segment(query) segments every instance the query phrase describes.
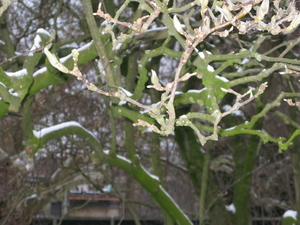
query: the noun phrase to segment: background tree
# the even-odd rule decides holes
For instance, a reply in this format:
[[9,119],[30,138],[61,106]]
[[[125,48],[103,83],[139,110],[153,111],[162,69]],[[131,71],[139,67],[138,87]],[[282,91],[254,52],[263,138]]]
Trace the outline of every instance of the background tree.
[[[2,211],[1,215],[2,223],[24,221],[30,222],[31,218],[41,207],[84,179],[100,189],[108,182],[114,185],[116,193],[124,202],[128,210],[138,224],[138,218],[144,216],[156,217],[161,216],[157,208],[162,209],[165,224],[191,224],[191,220],[198,220],[200,224],[251,224],[251,215],[272,217],[280,215],[288,208],[299,208],[298,147],[298,109],[290,106],[298,103],[289,99],[298,97],[298,86],[299,62],[297,52],[299,37],[293,33],[299,23],[299,12],[294,1],[248,1],[243,3],[227,1],[147,1],[104,1],[98,6],[98,1],[43,1],[14,3],[1,17],[2,59],[0,77],[1,148],[5,151],[2,165],[19,169],[2,185],[16,179],[20,182],[9,196],[16,196],[10,203],[1,196]],[[136,206],[137,198],[153,204],[151,211],[147,205]],[[89,175],[95,170],[105,177],[99,181]],[[231,202],[237,211],[233,214],[223,209]],[[43,177],[34,183],[25,180],[29,177]],[[124,197],[120,189],[134,190]],[[278,153],[285,149],[290,152]]]

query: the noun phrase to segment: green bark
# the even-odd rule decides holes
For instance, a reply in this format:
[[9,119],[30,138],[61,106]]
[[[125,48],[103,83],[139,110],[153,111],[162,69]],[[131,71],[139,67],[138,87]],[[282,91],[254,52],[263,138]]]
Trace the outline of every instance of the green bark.
[[[137,67],[136,63],[137,59],[137,52],[133,52],[128,57],[123,59],[122,68],[121,66],[122,74],[126,77],[125,88],[128,92],[133,92],[135,84],[135,80],[137,75]],[[129,118],[131,117],[125,117],[124,121],[125,143],[125,148],[128,159],[134,160],[136,156],[137,152],[136,150],[135,129],[132,124],[132,122]],[[135,110],[131,109],[131,107],[126,104],[124,107],[114,107],[116,116],[123,114],[125,110],[128,111],[136,112]],[[137,190],[138,185],[131,176],[129,177],[127,183],[129,190]],[[126,197],[131,200],[136,198],[136,191],[130,191]],[[129,208],[131,214],[135,214],[134,210],[134,206],[131,206],[131,203],[128,202]],[[136,225],[140,225],[137,215],[133,215],[134,218],[137,217],[135,220]],[[133,115],[136,113],[129,113],[133,118],[138,115]]]
[[[129,92],[133,92],[135,85],[135,81],[137,74],[137,56],[137,51],[132,50],[132,54],[128,56],[128,60],[123,60],[123,64],[127,64],[126,66],[127,70],[121,72],[126,76],[125,89],[128,90]],[[134,158],[136,154],[135,137],[135,130],[133,126],[131,121],[127,118],[126,117],[124,122],[125,138],[125,146],[128,158],[130,159]]]
[[28,141],[27,142],[35,142],[35,150],[41,147],[50,140],[54,140],[67,135],[76,135],[86,141],[91,148],[94,152],[91,157],[94,164],[101,163],[106,163],[123,170],[130,174],[143,188],[149,192],[152,197],[171,218],[179,225],[192,225],[192,222],[190,220],[167,193],[162,186],[161,182],[154,177],[145,170],[141,165],[137,157],[134,161],[130,161],[116,155],[113,155],[103,152],[103,148],[96,138],[88,131],[79,124],[75,122],[70,123],[66,123],[62,126],[52,127],[49,131],[45,133],[41,132],[37,132],[34,140]]
[[[36,53],[26,56],[23,66],[23,70],[19,71],[16,73],[6,73],[0,66],[0,94],[3,98],[2,103],[0,103],[4,106],[0,108],[0,117],[6,114],[8,110],[13,111],[18,111],[21,103],[26,96],[27,96],[33,82],[33,75],[35,68],[39,61],[42,55],[41,51]],[[42,39],[40,45],[42,45],[49,41],[50,37],[43,32],[38,30],[36,36],[38,36]]]
[[[160,138],[158,134],[153,132],[151,134],[151,162],[153,174],[157,176],[160,180],[161,184],[163,188],[166,188],[165,178],[164,174],[163,167],[161,160],[161,155]],[[170,225],[175,224],[173,220],[168,214],[164,213],[164,224],[166,225]],[[151,101],[154,102],[158,102],[159,98],[158,93],[152,90],[150,91],[151,95]],[[165,149],[161,150],[164,151],[168,151]]]
[[[62,83],[66,82],[69,75],[61,74],[63,73],[58,73],[56,69],[54,68],[46,61],[46,67],[42,68],[31,74],[28,74],[28,76],[33,76],[33,82],[29,85],[29,89],[23,97],[30,97],[34,95],[44,88],[54,84]],[[78,62],[78,66],[85,64],[93,59],[98,55],[93,42],[89,43],[83,49],[79,49],[80,56]],[[4,100],[0,100],[0,115],[1,117],[8,112],[9,104]],[[65,59],[64,65],[68,68],[73,68],[73,62],[71,54]],[[1,75],[0,78],[1,78],[0,82],[7,84],[2,80],[4,76]],[[36,53],[33,55],[41,56],[42,53]],[[15,83],[15,81],[11,79],[10,83]],[[17,101],[16,106],[20,103]],[[12,79],[18,79],[16,78],[9,78]],[[1,89],[1,84],[0,87]]]
[[299,139],[295,140],[292,148],[290,148],[291,152],[291,156],[293,168],[294,190],[295,188],[295,203],[297,214],[297,225],[300,225],[300,214],[299,216],[300,208],[300,153],[299,149],[300,149]]
[[191,225],[192,223],[188,217],[184,213],[162,187],[159,181],[154,178],[141,166],[134,165],[125,160],[123,160],[117,157],[115,158],[111,158],[107,155],[103,158],[103,162],[109,163],[110,165],[115,166],[122,169],[127,172],[131,175],[140,183],[142,187],[150,193],[152,197],[160,206],[173,220],[176,224],[181,225]]
[[[0,32],[3,39],[2,39],[5,43],[4,47],[4,51],[6,54],[7,59],[11,58],[15,56],[15,46],[10,36],[10,34],[7,25],[8,25],[7,20],[8,19],[7,17],[8,15],[6,11],[3,15],[1,14],[5,11],[2,11],[3,9],[6,10],[7,7],[11,4],[10,1],[6,0],[7,1],[2,1],[2,5],[0,8]],[[18,66],[16,62],[16,59],[13,59],[10,63],[10,67],[11,71],[16,71],[18,70]]]
[[[228,213],[225,209],[225,205],[221,198],[221,194],[213,178],[213,174],[204,167],[208,166],[205,162],[209,157],[204,154],[201,150],[201,146],[197,140],[197,136],[195,134],[192,129],[184,127],[177,127],[175,131],[175,135],[176,141],[180,148],[180,151],[183,157],[186,164],[188,174],[193,184],[195,190],[197,194],[202,200],[202,209],[199,208],[199,213],[201,212],[202,217],[202,221],[199,221],[199,223],[206,224],[207,221],[210,224],[216,225],[223,224],[231,224],[229,219]],[[206,184],[204,183],[206,179]]]
[[208,185],[208,177],[209,171],[210,155],[211,142],[208,142],[209,145],[206,150],[204,162],[203,167],[203,171],[201,179],[201,189],[199,197],[199,222],[200,224],[204,224],[205,218],[206,201],[206,196]]
[[96,50],[98,55],[101,60],[102,65],[104,65],[106,74],[107,74],[106,78],[106,82],[107,82],[109,86],[117,86],[117,87],[121,86],[120,73],[119,67],[120,65],[120,60],[116,59],[118,58],[115,53],[115,52],[110,49],[108,52],[106,49],[106,44],[102,38],[98,30],[98,27],[94,18],[92,6],[91,2],[83,0],[82,2],[84,10],[86,20],[92,37],[95,43]]
[[250,192],[253,174],[251,172],[255,169],[257,158],[258,153],[261,145],[261,140],[256,136],[251,136],[248,144],[245,141],[245,137],[241,135],[237,135],[233,138],[234,158],[235,165],[234,180],[238,182],[234,186],[233,203],[236,209],[236,213],[233,215],[234,219],[234,224],[240,224],[251,225],[251,190]]
[[[297,214],[297,220],[296,225],[300,225],[300,177],[300,144],[299,135],[297,138],[293,140],[293,146],[289,147],[289,149],[291,153],[291,157],[293,169],[294,186],[295,196],[295,202]],[[298,109],[294,107],[289,107],[290,114],[291,121],[298,122],[297,115],[297,113]],[[289,129],[291,132],[292,134],[295,128],[291,126],[290,125]]]

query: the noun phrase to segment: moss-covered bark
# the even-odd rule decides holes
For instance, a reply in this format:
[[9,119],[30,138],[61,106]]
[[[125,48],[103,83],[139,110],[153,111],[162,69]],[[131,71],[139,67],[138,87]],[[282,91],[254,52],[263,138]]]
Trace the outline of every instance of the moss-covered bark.
[[251,136],[249,142],[247,143],[243,135],[237,135],[233,138],[234,156],[235,169],[234,176],[234,182],[236,181],[234,186],[233,203],[236,209],[236,213],[233,215],[234,219],[233,224],[240,224],[251,225],[251,186],[253,174],[251,173],[255,168],[256,165],[258,152],[261,144],[261,140],[255,136]]
[[[300,225],[300,177],[300,141],[299,136],[293,140],[293,146],[289,147],[290,153],[291,153],[291,157],[293,169],[294,186],[295,196],[295,202],[297,214],[297,225]],[[292,108],[292,106],[289,110],[290,114],[290,117],[294,123],[299,121],[297,114],[298,114],[298,109],[296,108]],[[290,133],[293,133],[295,129],[294,127],[290,125],[289,127]]]
[[[195,133],[189,128],[177,127],[175,133],[176,140],[180,148],[181,154],[183,155],[186,165],[188,174],[190,178],[199,197],[203,199],[201,207],[205,208],[198,211],[201,212],[203,217],[198,223],[205,224],[209,221],[210,224],[218,225],[219,224],[230,224],[228,213],[225,209],[225,205],[221,197],[220,192],[213,178],[213,174],[209,171],[209,162],[205,162],[205,160],[209,160],[209,157],[205,157],[205,153],[201,152],[201,146],[197,140]],[[203,185],[206,180],[205,188],[207,191],[201,192]],[[203,178],[204,170],[206,170],[206,174]]]

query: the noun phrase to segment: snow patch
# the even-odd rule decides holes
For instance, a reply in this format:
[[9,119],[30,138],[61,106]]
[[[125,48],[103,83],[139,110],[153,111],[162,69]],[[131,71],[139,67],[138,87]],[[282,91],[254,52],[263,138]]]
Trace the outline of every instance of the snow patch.
[[132,163],[131,160],[130,160],[125,157],[118,155],[117,156],[118,158],[131,164]]
[[40,34],[44,34],[48,36],[51,36],[49,32],[42,28],[39,28],[36,33]]
[[124,88],[120,87],[118,88],[128,97],[134,96],[133,95],[133,94]]
[[248,58],[244,58],[241,63],[242,65],[250,61]]
[[295,220],[297,220],[297,211],[292,210],[288,210],[283,214],[283,218],[287,217],[291,217]]
[[[92,41],[88,43],[78,49],[79,55],[80,53],[80,52],[90,47],[93,43],[93,41]],[[69,59],[73,57],[72,54],[70,54],[64,57],[59,59],[59,61],[63,64]]]
[[236,209],[233,203],[229,205],[227,205],[225,206],[227,211],[232,212],[234,215],[236,213]]
[[215,71],[213,67],[209,65],[208,64],[207,69],[208,71],[213,72]]
[[199,50],[195,48],[196,53],[198,54],[201,59],[204,59],[205,58],[205,54],[204,53],[199,51]]
[[143,170],[152,178],[158,181],[160,180],[159,177],[150,173],[142,166]]
[[217,75],[214,77],[225,82],[229,82],[229,80],[225,78],[218,75]]
[[208,88],[204,88],[199,90],[192,89],[187,91],[187,93],[200,93]]
[[[231,114],[235,116],[239,116],[244,117],[244,113],[240,110],[237,110],[231,113]],[[229,105],[227,104],[222,107],[222,108],[225,112],[230,110],[232,107]]]
[[82,125],[77,122],[73,121],[68,121],[70,122],[66,122],[56,125],[46,128],[44,128],[39,131],[33,131],[34,135],[38,138],[41,138],[46,135],[52,132],[63,129],[63,128],[75,126],[75,127],[79,127],[84,129],[92,135],[93,135],[92,133],[85,129]]
[[108,155],[109,154],[109,150],[105,149],[107,150],[103,150],[104,154]]
[[203,52],[199,52],[198,54],[200,57],[200,58],[204,59],[205,57],[205,56]]
[[118,106],[121,106],[126,105],[127,101],[123,100],[121,100],[118,104]]
[[100,27],[104,27],[108,25],[109,24],[107,20],[105,20],[101,23]]
[[5,88],[6,88],[5,83],[4,85],[1,81],[0,84],[1,85]]
[[[154,28],[148,29],[148,30],[144,32],[145,36],[146,36],[147,33],[160,31],[167,30],[169,29],[166,27],[156,27]],[[137,36],[140,34],[135,34]]]
[[[118,158],[127,162],[131,164],[132,163],[131,160],[130,160],[125,157],[118,155],[117,156]],[[103,151],[107,156],[109,154],[109,150],[103,150]]]
[[27,207],[27,201],[30,199],[38,198],[39,197],[35,194],[30,195],[32,196],[26,197],[26,198],[24,202],[25,207]]
[[224,92],[228,92],[228,90],[222,87],[221,86],[221,90]]
[[168,192],[166,192],[164,188],[160,185],[159,186],[159,187],[165,194],[166,195],[171,199],[176,206],[177,206],[178,210],[182,212],[182,216],[183,214],[185,218],[189,221],[190,221],[190,220],[185,213],[183,213],[179,206],[177,204],[175,200],[170,196]]
[[111,184],[108,184],[106,185],[102,188],[103,192],[111,192],[113,188]]
[[8,90],[10,94],[16,97],[19,97],[18,93],[16,93],[14,89],[10,89]]
[[78,49],[78,52],[80,52],[88,48],[93,44],[93,39],[92,41],[86,44]]
[[144,130],[145,133],[149,133],[153,132],[152,128],[148,127]]
[[227,131],[232,130],[236,128],[236,126],[231,127],[224,130]]
[[187,115],[182,115],[178,118],[183,119],[188,119]]
[[46,72],[47,70],[47,68],[45,67],[42,68],[33,73],[33,77],[35,77]]
[[235,110],[237,111],[232,112],[232,115],[237,116],[244,117],[244,113],[240,110]]
[[40,35],[37,34],[34,39],[34,42],[32,48],[31,47],[30,51],[33,51],[29,53],[28,56],[33,56],[34,52],[34,50],[41,47],[40,42],[41,44],[42,40],[40,36]]
[[123,43],[118,43],[116,47],[115,46],[115,50],[119,50],[121,48],[122,44]]
[[6,72],[7,75],[11,77],[16,77],[21,78],[26,75],[28,74],[28,73],[27,69],[23,69],[15,72]]

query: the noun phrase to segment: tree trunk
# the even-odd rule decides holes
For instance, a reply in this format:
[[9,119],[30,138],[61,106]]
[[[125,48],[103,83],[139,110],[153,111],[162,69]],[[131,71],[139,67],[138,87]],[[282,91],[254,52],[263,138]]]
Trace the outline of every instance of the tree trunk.
[[255,168],[258,153],[261,145],[261,141],[259,137],[253,136],[250,137],[249,144],[245,143],[245,136],[238,135],[234,137],[234,159],[235,165],[234,182],[236,182],[234,186],[233,203],[236,209],[233,219],[234,224],[251,225],[251,210],[250,206],[251,202],[251,195],[250,190],[252,179],[253,174],[251,173]]

